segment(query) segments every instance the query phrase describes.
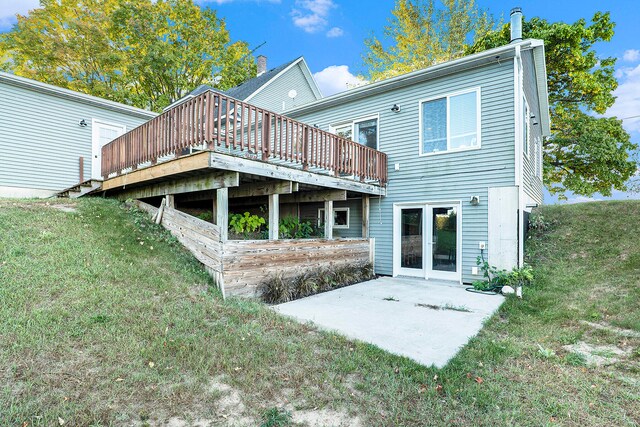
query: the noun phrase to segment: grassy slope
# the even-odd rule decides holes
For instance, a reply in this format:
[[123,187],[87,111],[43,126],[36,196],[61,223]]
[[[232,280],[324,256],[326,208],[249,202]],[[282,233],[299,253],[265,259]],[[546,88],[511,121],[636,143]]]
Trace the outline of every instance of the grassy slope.
[[[321,408],[361,417],[362,425],[419,425],[439,423],[450,425],[636,425],[640,424],[639,340],[591,328],[579,321],[605,322],[640,332],[640,247],[637,243],[640,219],[640,202],[618,202],[544,208],[545,216],[554,223],[552,231],[531,243],[531,260],[538,272],[535,288],[526,292],[524,301],[509,300],[483,331],[443,370],[425,368],[380,350],[280,318],[258,303],[232,299],[223,303],[200,268],[164,231],[112,201],[95,199],[78,201],[76,213],[63,212],[39,202],[0,201],[0,425],[53,425],[60,417],[69,425],[118,425],[147,420],[154,424],[175,415],[187,419],[210,419],[221,425],[238,423],[256,426],[265,409],[285,405],[293,411]],[[614,344],[632,353],[614,366],[595,368],[580,366],[561,346],[581,341]],[[237,391],[243,404],[224,407],[226,388],[211,387],[211,377]],[[556,355],[540,351],[538,346],[555,351]]]

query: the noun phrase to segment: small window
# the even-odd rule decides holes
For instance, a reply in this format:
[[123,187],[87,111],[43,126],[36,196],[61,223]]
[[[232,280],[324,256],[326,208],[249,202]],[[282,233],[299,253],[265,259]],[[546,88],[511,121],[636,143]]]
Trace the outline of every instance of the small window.
[[525,97],[523,97],[523,109],[522,126],[523,150],[528,159],[530,156],[530,145],[529,141],[530,133],[530,119],[529,121],[530,114],[529,107]]
[[353,131],[353,122],[343,124],[333,127],[333,133],[343,138],[351,140],[352,139]]
[[421,154],[432,154],[476,148],[480,148],[480,116],[479,105],[480,89],[476,89],[467,92],[446,96],[421,102]]
[[378,116],[371,116],[369,117],[363,118],[331,126],[330,131],[338,136],[349,139],[377,150],[378,144]]
[[[349,208],[333,208],[334,218],[334,222],[333,229],[349,229]],[[318,226],[323,228],[324,224],[324,208],[318,209]]]

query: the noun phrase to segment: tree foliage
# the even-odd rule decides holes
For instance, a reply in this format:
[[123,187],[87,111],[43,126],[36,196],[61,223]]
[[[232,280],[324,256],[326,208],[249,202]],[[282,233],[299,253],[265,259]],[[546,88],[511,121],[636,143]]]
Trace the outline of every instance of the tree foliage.
[[[632,154],[639,147],[631,141],[620,120],[595,116],[604,114],[615,101],[613,92],[617,87],[617,81],[614,75],[615,58],[599,57],[594,48],[595,43],[610,41],[614,34],[614,25],[608,13],[597,12],[588,24],[584,18],[572,24],[561,22],[552,23],[537,17],[523,21],[523,37],[544,40],[547,71],[552,135],[544,143],[544,181],[551,193],[558,193],[562,198],[567,190],[580,195],[591,195],[597,192],[609,196],[613,189],[626,190],[625,184],[636,172],[638,165]],[[468,54],[510,43],[510,30],[507,24],[499,30],[488,34],[466,50]]]
[[19,75],[108,99],[158,111],[201,84],[215,84],[222,89],[230,88],[255,75],[255,65],[245,42],[231,42],[224,20],[218,18],[213,10],[201,8],[191,0],[54,0],[41,0],[41,7],[32,11],[26,16],[18,16],[18,23],[7,33],[0,35],[0,56],[3,60],[2,68]]
[[495,26],[493,17],[485,11],[479,9],[475,0],[444,0],[440,2],[433,0],[397,0],[389,24],[384,29],[382,41],[373,35],[365,41],[367,51],[364,56],[364,61],[369,71],[369,79],[380,80],[426,67],[462,56],[470,41],[483,37]]

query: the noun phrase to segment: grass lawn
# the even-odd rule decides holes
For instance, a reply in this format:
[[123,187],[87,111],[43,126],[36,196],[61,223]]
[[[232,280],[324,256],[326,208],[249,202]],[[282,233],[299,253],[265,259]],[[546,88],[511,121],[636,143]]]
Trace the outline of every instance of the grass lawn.
[[[144,217],[111,200],[89,199],[78,201],[0,201],[0,426],[172,425],[289,425],[277,407],[292,413],[294,425],[416,426],[421,425],[531,425],[628,426],[640,424],[640,225],[640,202],[616,202],[547,207],[542,210],[552,228],[530,241],[529,258],[537,273],[535,286],[525,291],[525,300],[509,299],[478,336],[444,369],[427,368],[375,348],[281,318],[261,303],[237,299],[222,300],[202,268],[167,233]],[[578,348],[588,348],[602,365],[596,367]]]

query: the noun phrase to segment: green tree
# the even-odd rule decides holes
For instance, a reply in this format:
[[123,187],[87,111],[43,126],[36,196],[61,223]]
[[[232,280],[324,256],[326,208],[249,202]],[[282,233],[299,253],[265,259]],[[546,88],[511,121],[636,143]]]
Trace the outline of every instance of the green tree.
[[460,57],[470,42],[486,35],[495,25],[493,17],[479,8],[474,0],[443,0],[439,2],[432,0],[397,0],[388,26],[384,28],[382,41],[373,35],[364,42],[367,50],[363,58],[371,80],[379,80],[402,74]]
[[[561,22],[552,23],[537,17],[523,22],[523,37],[544,40],[547,70],[552,135],[544,143],[544,181],[551,193],[558,193],[562,198],[567,190],[577,194],[589,196],[597,192],[606,196],[611,194],[612,189],[626,190],[625,184],[636,172],[638,165],[633,152],[638,149],[622,126],[622,121],[612,118],[595,117],[593,113],[601,115],[616,101],[613,92],[617,87],[617,81],[614,75],[615,58],[599,57],[594,48],[595,43],[610,41],[614,34],[614,25],[608,13],[596,12],[589,24],[584,18],[572,24]],[[510,30],[507,24],[499,30],[488,34],[466,50],[468,54],[510,43]]]
[[4,60],[2,68],[23,76],[112,100],[158,111],[201,84],[215,84],[222,89],[232,87],[255,75],[255,65],[245,42],[231,42],[224,20],[218,19],[214,11],[200,8],[191,0],[54,0],[41,0],[41,8],[33,10],[26,16],[18,16],[18,23],[7,33],[0,35],[0,57]]

